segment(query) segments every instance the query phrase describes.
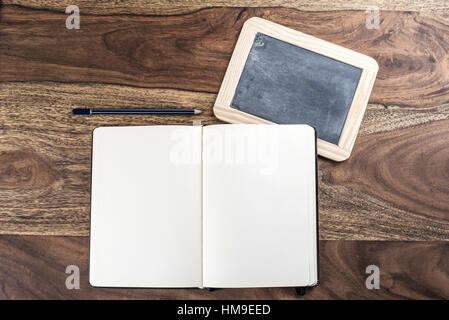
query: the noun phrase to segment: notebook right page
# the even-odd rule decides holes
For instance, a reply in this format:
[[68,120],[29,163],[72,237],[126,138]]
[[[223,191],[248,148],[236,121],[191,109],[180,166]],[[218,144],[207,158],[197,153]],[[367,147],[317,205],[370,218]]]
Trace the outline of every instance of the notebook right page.
[[316,203],[315,132],[312,127],[305,125],[219,125],[203,127],[203,286],[208,287],[261,287],[306,286],[317,282],[316,224]]

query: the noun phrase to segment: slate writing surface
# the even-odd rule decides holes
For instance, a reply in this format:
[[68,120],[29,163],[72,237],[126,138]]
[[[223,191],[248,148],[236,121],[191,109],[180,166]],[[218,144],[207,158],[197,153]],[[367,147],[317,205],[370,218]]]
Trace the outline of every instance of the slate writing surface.
[[337,145],[358,84],[362,73],[362,69],[271,37],[261,33],[257,33],[235,92],[231,106],[233,108],[279,124],[308,124],[316,128],[318,138]]

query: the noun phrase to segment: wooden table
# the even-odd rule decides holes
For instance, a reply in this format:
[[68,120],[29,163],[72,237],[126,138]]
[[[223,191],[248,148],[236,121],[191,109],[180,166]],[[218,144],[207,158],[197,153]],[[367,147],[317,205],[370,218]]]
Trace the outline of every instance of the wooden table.
[[[226,289],[210,292],[199,290],[135,290],[93,289],[88,286],[88,254],[91,133],[94,127],[105,125],[191,124],[194,119],[206,124],[220,123],[212,114],[212,107],[242,24],[250,17],[259,16],[374,57],[381,67],[351,159],[341,163],[319,159],[319,176],[321,284],[304,298],[393,298],[449,298],[449,6],[446,0],[435,0],[429,5],[422,1],[404,0],[391,4],[381,0],[347,2],[343,0],[267,1],[234,0],[146,1],[134,1],[129,6],[102,1],[78,0],[81,23],[79,30],[65,28],[65,9],[72,1],[5,0],[0,10],[0,298],[139,298],[162,299],[173,298],[296,299],[293,289]],[[71,115],[72,107],[128,107],[198,107],[205,112],[200,117],[166,116],[119,116],[77,117]],[[65,289],[65,267],[70,264],[79,265],[81,272],[81,290]],[[380,290],[367,290],[365,268],[372,264],[379,266],[381,274]],[[366,29],[367,5],[378,5],[380,9],[380,29]]]

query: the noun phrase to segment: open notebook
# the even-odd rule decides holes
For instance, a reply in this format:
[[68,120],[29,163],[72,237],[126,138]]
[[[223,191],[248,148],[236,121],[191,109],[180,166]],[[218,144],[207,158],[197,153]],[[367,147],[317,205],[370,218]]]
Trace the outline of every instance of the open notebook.
[[305,125],[227,125],[204,126],[167,126],[103,127],[95,129],[93,135],[90,264],[90,282],[92,286],[107,287],[275,287],[288,286],[299,287],[316,285],[318,281],[316,175],[316,134],[312,127]]

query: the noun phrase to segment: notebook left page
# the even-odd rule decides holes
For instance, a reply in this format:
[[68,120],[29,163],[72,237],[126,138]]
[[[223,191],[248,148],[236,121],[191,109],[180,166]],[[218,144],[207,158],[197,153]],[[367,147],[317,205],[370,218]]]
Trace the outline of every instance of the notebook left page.
[[201,144],[202,127],[198,126],[148,126],[144,127],[103,127],[95,129],[93,135],[90,254],[90,282],[92,286],[107,287],[201,287],[202,277],[201,254]]

